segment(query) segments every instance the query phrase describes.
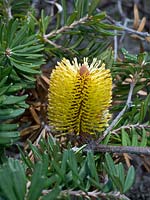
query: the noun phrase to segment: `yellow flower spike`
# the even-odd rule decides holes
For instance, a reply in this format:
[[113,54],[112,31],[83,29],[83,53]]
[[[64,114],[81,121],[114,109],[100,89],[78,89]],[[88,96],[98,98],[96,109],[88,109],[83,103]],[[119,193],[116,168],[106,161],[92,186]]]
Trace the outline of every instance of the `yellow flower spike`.
[[88,62],[88,58],[84,58],[83,64],[78,64],[77,60],[75,57],[72,63],[68,60],[64,58],[60,63],[59,61],[56,67],[52,72],[50,78],[50,85],[48,98],[49,98],[48,114],[50,125],[54,131],[58,131],[70,133],[81,134],[81,135],[85,133],[92,134],[102,131],[108,124],[110,116],[108,109],[111,103],[112,93],[112,80],[111,75],[109,69],[105,69],[105,64],[100,61],[93,59],[93,61],[89,66]]

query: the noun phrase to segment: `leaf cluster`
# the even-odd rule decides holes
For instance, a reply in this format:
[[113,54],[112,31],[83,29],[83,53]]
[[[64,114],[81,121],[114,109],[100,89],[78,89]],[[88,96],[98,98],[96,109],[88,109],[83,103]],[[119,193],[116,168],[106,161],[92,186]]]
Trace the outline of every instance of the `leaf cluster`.
[[[100,156],[99,158],[90,151],[85,156],[82,152],[83,147],[77,150],[69,149],[62,151],[57,141],[51,136],[47,139],[47,143],[45,139],[41,139],[40,143],[38,148],[29,142],[31,153],[31,158],[26,152],[26,154],[22,152],[22,161],[17,160],[9,158],[7,162],[3,164],[0,168],[0,196],[3,200],[7,199],[10,200],[20,200],[25,199],[32,200],[43,199],[41,200],[52,199],[70,199],[74,196],[78,199],[92,199],[92,191],[94,196],[94,190],[97,198],[101,198],[105,192],[107,198],[111,194],[113,199],[113,192],[117,190],[121,194],[125,193],[132,185],[134,180],[135,173],[133,167],[130,167],[126,174],[123,164],[116,165],[109,154],[105,154],[105,165],[97,166]],[[101,168],[105,169],[108,176],[108,182],[101,181],[99,175]]]
[[43,49],[43,45],[39,42],[36,35],[31,32],[26,23],[25,23],[20,26],[19,20],[11,20],[7,23],[1,21],[0,28],[0,123],[0,145],[4,145],[12,143],[18,139],[19,135],[18,128],[18,124],[12,124],[11,121],[22,114],[28,106],[25,102],[28,95],[24,94],[23,90],[29,88],[34,87],[35,75],[40,73],[40,65],[44,63],[43,56],[41,53]]
[[[150,73],[149,68],[150,62],[150,56],[148,52],[140,53],[137,55],[133,55],[129,53],[124,49],[122,49],[122,60],[120,61],[114,62],[112,68],[111,67],[112,73],[114,86],[113,91],[113,97],[114,101],[111,109],[113,114],[117,115],[126,105],[127,107],[126,111],[116,124],[113,131],[107,137],[104,142],[105,144],[112,143],[116,145],[131,146],[137,146],[142,147],[149,146],[149,134],[150,129],[149,122],[150,110],[149,81]],[[129,94],[130,86],[134,81],[135,86],[134,87],[132,98],[132,102],[128,106],[126,103]]]

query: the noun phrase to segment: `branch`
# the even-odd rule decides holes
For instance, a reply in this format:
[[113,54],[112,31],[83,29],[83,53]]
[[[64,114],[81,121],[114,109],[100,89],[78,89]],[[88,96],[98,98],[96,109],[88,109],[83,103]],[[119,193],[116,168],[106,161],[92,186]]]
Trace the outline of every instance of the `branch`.
[[[65,196],[69,194],[70,196],[74,196],[78,197],[82,196],[85,200],[85,198],[87,199],[92,198],[96,199],[94,198],[105,198],[107,197],[111,199],[113,198],[114,200],[114,198],[120,200],[118,199],[131,200],[123,194],[120,194],[120,192],[112,192],[106,193],[99,191],[95,190],[91,192],[85,192],[81,190],[77,190],[75,191],[70,189],[68,190],[63,190],[60,192],[60,196]],[[49,193],[50,192],[52,191],[50,190],[43,190],[43,192],[41,192],[45,195]]]
[[119,127],[119,128],[112,131],[111,132],[112,134],[116,134],[122,130],[123,129],[130,129],[134,128],[141,129],[146,129],[144,128],[149,129],[150,127],[150,125],[142,124],[137,124],[139,123],[135,124],[130,124],[123,126]]
[[119,114],[117,116],[112,122],[109,127],[105,130],[103,134],[97,141],[97,143],[99,143],[106,137],[116,124],[123,115],[125,113],[126,109],[130,107],[132,102],[131,100],[133,92],[134,87],[135,85],[135,81],[133,81],[130,85],[130,89],[128,94],[128,98],[127,99],[126,104]]
[[62,47],[64,46],[59,45],[48,39],[44,37],[44,41],[48,43],[58,49],[62,50],[67,53],[72,54],[73,54],[71,50],[67,48]]
[[[150,147],[142,147],[126,146],[116,146],[102,145],[97,145],[99,144],[95,145],[90,149],[95,152],[99,152],[106,153],[104,152],[118,153],[122,153],[120,154],[125,153],[135,154],[140,155],[138,154],[150,155]],[[88,147],[86,150],[86,147],[84,151],[89,151]]]
[[64,26],[61,28],[55,31],[52,31],[51,33],[44,35],[44,39],[45,38],[53,37],[59,34],[67,31],[68,30],[72,29],[76,26],[80,24],[82,24],[86,22],[86,21],[89,17],[90,16],[86,16],[77,21],[75,21],[71,24],[68,26]]

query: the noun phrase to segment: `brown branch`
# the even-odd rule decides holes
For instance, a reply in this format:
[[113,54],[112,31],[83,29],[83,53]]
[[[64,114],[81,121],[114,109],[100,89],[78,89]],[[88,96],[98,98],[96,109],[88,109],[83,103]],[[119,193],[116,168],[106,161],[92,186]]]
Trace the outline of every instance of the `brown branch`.
[[[136,154],[140,155],[138,154],[150,155],[150,147],[142,147],[126,146],[117,146],[101,145],[97,145],[99,144],[95,145],[90,149],[94,152],[99,152],[106,153],[104,152],[118,153],[122,153],[120,154],[125,153]],[[84,152],[85,151],[89,151],[90,150],[85,148]]]
[[76,26],[80,24],[82,24],[86,22],[88,20],[89,16],[86,16],[77,21],[75,21],[71,24],[68,26],[64,26],[59,29],[55,31],[53,31],[48,34],[44,35],[44,38],[47,38],[55,36],[59,34],[67,31],[74,28]]
[[149,129],[150,127],[150,125],[142,124],[128,124],[124,126],[122,126],[110,132],[113,134],[116,134],[122,130],[123,129],[130,129],[134,128],[141,129]]
[[[89,197],[92,198],[106,198],[106,197],[110,198],[114,198],[120,200],[118,199],[131,200],[123,194],[120,194],[120,192],[112,192],[106,193],[99,191],[95,190],[90,192],[85,192],[81,190],[77,190],[75,191],[70,189],[68,190],[63,190],[60,192],[60,196],[66,196],[66,194],[70,194],[68,195],[73,196],[79,197],[81,196],[86,199],[89,199]],[[53,190],[43,190],[42,194],[43,193],[45,195],[52,191]]]
[[119,114],[117,116],[112,122],[109,127],[105,130],[103,134],[97,141],[97,143],[99,143],[106,137],[116,124],[123,115],[125,113],[126,109],[130,107],[132,102],[131,100],[133,92],[134,86],[135,86],[135,82],[133,79],[133,81],[130,85],[130,89],[128,94],[128,98],[127,99],[126,104]]

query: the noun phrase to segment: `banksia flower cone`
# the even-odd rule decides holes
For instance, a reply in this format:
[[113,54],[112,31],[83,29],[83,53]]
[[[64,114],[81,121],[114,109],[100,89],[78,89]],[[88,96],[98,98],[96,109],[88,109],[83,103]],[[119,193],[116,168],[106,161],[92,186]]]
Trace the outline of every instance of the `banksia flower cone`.
[[108,109],[111,103],[112,89],[112,81],[110,71],[109,69],[105,69],[105,64],[100,61],[97,61],[97,59],[93,59],[93,61],[89,66],[87,57],[85,58],[83,64],[78,64],[76,57],[72,63],[68,60],[64,58],[61,62],[58,62],[57,66],[52,72],[50,78],[50,85],[48,98],[49,98],[48,114],[50,125],[53,131],[59,131],[69,133],[81,134],[84,133],[93,134],[101,131],[108,125],[108,121],[110,117]]

